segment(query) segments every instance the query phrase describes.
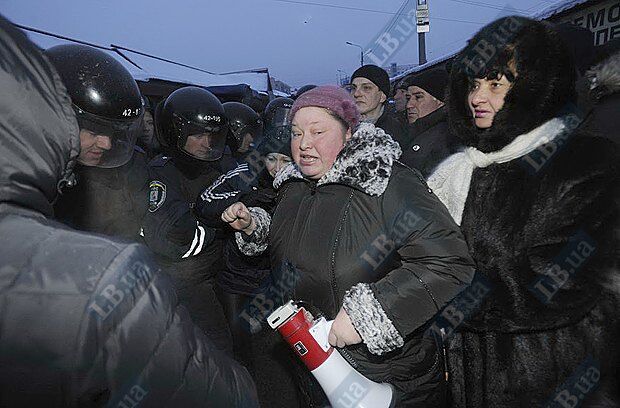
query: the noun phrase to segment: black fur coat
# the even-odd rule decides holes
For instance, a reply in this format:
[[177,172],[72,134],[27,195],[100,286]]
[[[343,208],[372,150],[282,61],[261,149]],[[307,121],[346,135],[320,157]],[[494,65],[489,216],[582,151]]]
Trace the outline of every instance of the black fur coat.
[[[557,406],[563,400],[567,406],[583,401],[585,406],[616,406],[618,402],[618,272],[613,264],[614,228],[617,224],[617,209],[613,201],[619,178],[613,143],[578,130],[565,134],[519,159],[474,170],[463,214],[461,227],[477,267],[478,278],[490,289],[452,338],[449,353],[453,407],[514,407]],[[526,133],[555,117],[572,111],[574,81],[568,55],[556,34],[547,24],[524,19],[516,19],[523,29],[513,39],[518,76],[491,128],[482,132],[475,127],[465,101],[468,93],[466,73],[457,66],[453,70],[448,94],[450,127],[466,144],[484,152],[498,151],[521,134]],[[502,24],[501,19],[473,37],[461,57],[485,36]]]

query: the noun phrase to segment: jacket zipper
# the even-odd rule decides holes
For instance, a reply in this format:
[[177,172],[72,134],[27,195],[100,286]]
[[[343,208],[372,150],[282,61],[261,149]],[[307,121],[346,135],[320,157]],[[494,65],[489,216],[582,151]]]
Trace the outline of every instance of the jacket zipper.
[[[339,221],[339,225],[335,240],[332,248],[330,261],[330,269],[332,288],[332,293],[334,304],[338,310],[337,296],[338,288],[335,273],[335,261],[336,249],[338,245],[344,222],[347,218],[351,202],[354,192],[350,191],[343,215]],[[351,355],[345,348],[338,349],[338,350],[345,360],[354,368],[358,369],[358,364]]]
[[[338,245],[344,222],[348,215],[349,209],[353,195],[353,191],[351,191],[349,195],[348,199],[343,215],[339,221],[338,229],[334,243],[332,247],[330,262],[330,269],[332,288],[332,293],[334,304],[337,309],[338,303],[337,298],[338,288],[335,273],[335,261],[336,249]],[[335,312],[338,313],[338,310]]]
[[352,367],[357,369],[358,368],[358,364],[351,355],[348,351],[347,349],[343,348],[342,349],[338,349],[338,350],[343,357]]

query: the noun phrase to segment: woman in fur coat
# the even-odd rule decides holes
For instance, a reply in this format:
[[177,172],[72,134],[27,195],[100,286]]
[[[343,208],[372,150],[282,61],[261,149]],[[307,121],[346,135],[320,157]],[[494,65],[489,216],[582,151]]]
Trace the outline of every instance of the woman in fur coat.
[[[334,322],[329,337],[330,343],[338,348],[354,367],[373,381],[389,383],[393,386],[396,406],[439,407],[444,405],[446,388],[442,347],[427,329],[436,313],[469,283],[474,272],[464,239],[445,208],[429,190],[419,173],[397,162],[401,152],[399,145],[380,129],[369,123],[359,124],[359,113],[351,96],[345,90],[332,86],[321,86],[308,91],[298,98],[292,108],[292,156],[294,161],[276,175],[274,186],[279,189],[276,208],[271,218],[257,207],[248,209],[239,202],[225,211],[222,218],[239,231],[237,241],[245,254],[252,255],[269,246],[272,268],[287,262],[297,271],[299,278],[291,293],[291,299],[308,301]],[[308,407],[322,407],[327,404],[326,397],[304,366],[299,383]]]
[[618,286],[613,283],[618,271],[613,268],[614,229],[617,219],[614,197],[618,174],[613,143],[606,139],[590,136],[577,129],[581,120],[574,108],[574,69],[570,54],[550,24],[519,17],[506,17],[489,24],[471,39],[453,65],[448,97],[450,126],[469,148],[443,161],[428,180],[430,186],[447,207],[464,234],[477,267],[477,278],[486,283],[488,290],[457,330],[449,350],[453,404],[457,407],[475,407],[592,406],[615,406],[618,402]]

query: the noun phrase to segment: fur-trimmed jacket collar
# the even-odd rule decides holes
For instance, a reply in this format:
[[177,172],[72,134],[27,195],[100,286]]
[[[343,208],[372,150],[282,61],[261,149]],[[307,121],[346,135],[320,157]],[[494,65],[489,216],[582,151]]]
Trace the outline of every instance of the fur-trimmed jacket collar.
[[[339,154],[331,169],[317,182],[317,186],[333,183],[344,184],[358,189],[372,196],[381,196],[387,187],[392,171],[393,162],[399,158],[402,152],[399,144],[381,129],[369,123],[361,123],[356,131]],[[277,190],[285,181],[292,179],[305,179],[299,168],[295,163],[291,163],[280,171],[275,177],[274,186]]]
[[590,94],[594,99],[598,100],[608,95],[620,92],[620,52],[618,52],[594,67],[587,72],[586,75],[590,85]]

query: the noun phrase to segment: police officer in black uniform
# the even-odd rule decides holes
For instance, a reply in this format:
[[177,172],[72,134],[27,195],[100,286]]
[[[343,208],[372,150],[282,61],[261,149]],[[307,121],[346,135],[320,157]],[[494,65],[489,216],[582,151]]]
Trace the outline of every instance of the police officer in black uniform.
[[145,153],[134,145],[141,128],[143,111],[143,104],[139,88],[128,70],[112,56],[101,50],[81,44],[67,44],[53,47],[45,52],[58,71],[69,94],[80,126],[80,153],[75,171],[77,184],[63,193],[55,204],[55,217],[60,221],[74,228],[138,241],[141,222],[146,211],[148,182],[147,163]]
[[229,121],[230,131],[228,139],[228,144],[233,156],[239,161],[244,161],[245,157],[257,146],[261,139],[263,128],[263,123],[260,115],[247,105],[239,102],[227,102],[223,104],[226,115]]
[[[227,179],[226,166],[235,166],[236,162],[230,165],[230,157],[223,158],[229,126],[222,104],[213,94],[204,89],[196,87],[186,87],[177,90],[168,96],[160,113],[156,117],[160,138],[169,156],[161,155],[153,159],[149,165],[149,185],[148,208],[143,224],[145,242],[156,253],[158,261],[173,279],[181,302],[187,307],[195,323],[202,328],[221,350],[232,352],[232,341],[224,313],[215,293],[214,283],[218,273],[223,268],[222,255],[222,238],[217,229],[209,225],[197,210],[196,205],[207,187]],[[226,194],[209,196],[212,203],[227,195]]]

